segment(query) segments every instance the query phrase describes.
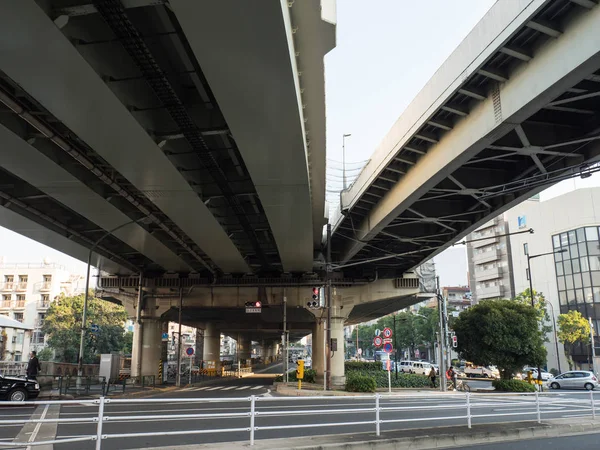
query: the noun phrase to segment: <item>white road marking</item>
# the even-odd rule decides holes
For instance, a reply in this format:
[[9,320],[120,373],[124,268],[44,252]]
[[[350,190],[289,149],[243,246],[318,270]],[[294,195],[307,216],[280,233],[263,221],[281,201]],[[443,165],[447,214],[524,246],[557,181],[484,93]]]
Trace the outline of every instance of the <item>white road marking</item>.
[[[29,442],[35,442],[35,438],[36,438],[43,423],[39,422],[38,422],[35,427],[28,441]],[[44,409],[42,415],[41,413],[40,420],[46,419],[45,418],[48,410],[50,406],[51,405],[47,404]],[[31,450],[32,448],[31,446],[27,446],[27,450]]]
[[251,390],[256,390],[261,389],[265,386],[261,385],[257,385],[259,386],[252,387]]
[[215,387],[207,388],[206,390],[208,391],[212,391],[221,389],[221,386],[217,386]]
[[236,386],[228,386],[230,387],[226,387],[221,390],[226,391],[230,390],[235,389]]
[[252,386],[242,386],[240,387],[239,387],[235,390],[244,390],[249,388]]
[[195,391],[200,391],[205,390],[209,388],[209,386],[204,386],[206,387],[198,387],[192,390]]

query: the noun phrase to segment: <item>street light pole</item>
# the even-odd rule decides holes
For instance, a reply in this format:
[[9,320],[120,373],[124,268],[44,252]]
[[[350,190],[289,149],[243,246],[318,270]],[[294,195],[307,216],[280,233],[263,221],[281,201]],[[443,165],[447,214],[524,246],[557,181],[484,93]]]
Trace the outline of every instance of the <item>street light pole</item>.
[[84,300],[80,340],[80,344],[78,360],[78,377],[83,376],[83,368],[84,346],[86,327],[88,303],[89,299],[89,288],[91,264],[92,253],[101,242],[108,236],[124,227],[137,222],[142,219],[135,219],[120,225],[106,232],[97,240],[94,243],[90,248],[88,254],[86,278]]
[[589,319],[588,317],[590,328],[591,347],[592,353],[592,370],[595,375],[597,375],[596,365],[595,361],[596,355],[595,351],[594,332],[593,323],[591,317]]
[[559,349],[557,333],[556,324],[556,318],[554,308],[551,302],[549,301],[545,303],[551,308],[552,312],[553,329],[554,335],[554,340],[557,358],[558,369],[559,373],[562,373],[560,360]]
[[342,161],[343,169],[342,167],[343,173],[343,190],[346,190],[347,186],[346,177],[345,155],[345,141],[346,137],[350,137],[352,135],[350,134],[343,134],[343,150]]
[[[531,265],[531,259],[554,254],[558,253],[562,253],[566,252],[566,249],[562,249],[555,251],[541,254],[533,255],[529,255],[528,247],[526,244],[524,247],[526,256],[527,256],[528,273],[530,290],[530,294],[531,306],[535,309],[535,304],[534,299],[532,278]],[[537,369],[538,375],[538,389],[540,388],[543,380],[542,379],[541,368],[539,364]]]

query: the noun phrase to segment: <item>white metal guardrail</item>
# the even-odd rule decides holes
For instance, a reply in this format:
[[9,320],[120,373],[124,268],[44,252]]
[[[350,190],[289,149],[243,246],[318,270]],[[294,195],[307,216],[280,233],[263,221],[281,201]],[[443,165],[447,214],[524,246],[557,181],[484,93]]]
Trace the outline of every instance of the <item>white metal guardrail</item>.
[[[92,400],[39,401],[31,402],[2,402],[4,406],[43,405],[74,405],[97,407],[96,411],[85,417],[66,417],[46,418],[46,414],[41,414],[39,418],[0,420],[0,426],[10,426],[30,424],[91,424],[95,432],[88,435],[72,436],[36,442],[0,441],[0,447],[31,447],[43,445],[91,441],[95,441],[95,449],[100,450],[105,440],[161,436],[195,435],[221,433],[248,432],[250,445],[254,445],[256,432],[272,430],[356,426],[374,426],[377,436],[381,436],[381,424],[390,424],[427,422],[438,424],[444,421],[465,421],[470,429],[474,419],[521,417],[517,420],[521,422],[526,415],[540,423],[544,414],[574,413],[581,417],[590,416],[595,419],[599,397],[594,399],[594,391],[584,392],[568,392],[568,396],[558,396],[553,393],[486,394],[422,395],[375,395],[299,397],[265,397],[255,396],[232,398],[178,398],[114,399],[102,397]],[[161,421],[165,419],[170,422],[195,420],[193,428],[184,430],[119,433],[106,433],[103,428],[104,424]],[[231,407],[232,412],[216,413],[184,413],[169,414],[169,409],[159,410],[161,404],[181,405],[200,404],[204,406],[212,403],[247,403],[249,408]],[[122,411],[107,411],[106,406],[158,404],[159,414],[145,414],[140,409],[139,414],[124,415]],[[316,420],[309,423],[290,423],[274,425],[263,425],[257,422],[264,418],[274,417],[281,418],[296,416],[312,417]],[[225,419],[248,420],[241,426],[222,428],[202,428],[202,419],[218,419],[222,424]],[[301,406],[315,400],[329,402],[312,409]],[[345,415],[363,415],[357,420],[339,420]],[[433,411],[444,412],[434,416],[419,416],[419,412],[429,413]],[[293,406],[267,406],[268,402],[280,405],[285,402],[292,402]],[[410,413],[410,417],[394,417],[394,413]],[[327,416],[333,416],[334,423],[323,419]]]

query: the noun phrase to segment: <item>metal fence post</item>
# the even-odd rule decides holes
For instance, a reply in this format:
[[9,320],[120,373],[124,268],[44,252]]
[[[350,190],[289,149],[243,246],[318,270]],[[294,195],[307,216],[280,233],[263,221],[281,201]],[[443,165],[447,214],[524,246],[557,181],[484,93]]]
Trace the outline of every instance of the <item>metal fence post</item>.
[[99,404],[98,419],[96,435],[96,450],[101,450],[102,442],[102,430],[103,426],[104,406],[104,400],[106,399],[102,395],[99,399]]
[[375,396],[376,404],[375,410],[376,412],[376,435],[380,437],[380,394],[377,393]]
[[541,411],[540,404],[539,391],[536,391],[535,394],[536,407],[537,417],[537,422],[540,423],[541,423]]
[[254,444],[255,421],[255,401],[256,397],[252,394],[250,397],[250,445],[253,446]]
[[592,418],[595,419],[596,417],[595,410],[594,391],[592,390],[590,390],[590,398],[592,413]]
[[472,426],[471,413],[470,393],[468,392],[467,391],[466,396],[467,416],[468,427],[470,430]]

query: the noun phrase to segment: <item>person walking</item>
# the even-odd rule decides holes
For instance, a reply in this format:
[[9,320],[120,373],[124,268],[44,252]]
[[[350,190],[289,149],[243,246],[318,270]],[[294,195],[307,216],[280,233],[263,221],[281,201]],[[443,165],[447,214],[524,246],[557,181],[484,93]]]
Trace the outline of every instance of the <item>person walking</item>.
[[41,366],[38,358],[37,357],[36,351],[32,351],[30,359],[28,363],[26,371],[28,380],[29,379],[36,380],[38,374],[41,369]]
[[428,375],[429,378],[431,383],[431,387],[434,388],[436,387],[436,371],[434,367],[432,366],[430,371]]

